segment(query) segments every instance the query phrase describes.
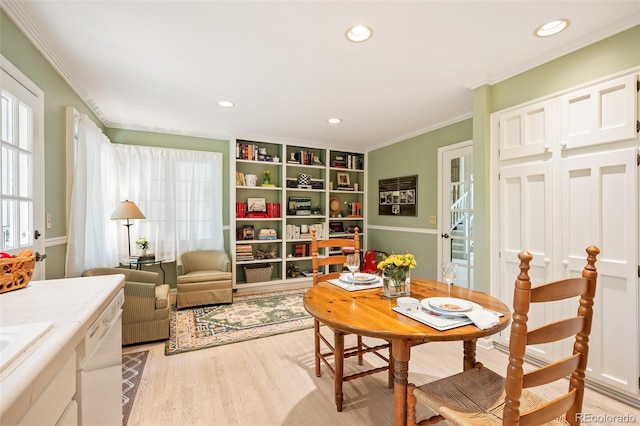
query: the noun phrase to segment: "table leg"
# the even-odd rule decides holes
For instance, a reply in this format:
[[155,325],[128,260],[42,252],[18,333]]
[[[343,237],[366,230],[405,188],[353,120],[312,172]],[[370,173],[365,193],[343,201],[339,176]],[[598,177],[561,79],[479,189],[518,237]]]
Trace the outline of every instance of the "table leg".
[[336,407],[338,412],[342,412],[343,400],[343,389],[344,363],[344,333],[334,329],[334,366],[335,370],[334,385]]
[[463,354],[464,352],[463,361],[463,368],[465,371],[476,367],[476,347],[477,339],[473,339],[471,340],[465,340],[463,343]]
[[162,268],[162,263],[160,260],[159,265],[159,266],[163,274],[163,284],[166,283],[166,273],[163,267]]
[[408,373],[408,367],[410,356],[411,343],[406,340],[394,340],[392,343],[392,350],[394,362],[394,396],[395,406],[394,410],[395,416],[395,426],[406,426],[407,416],[407,395]]

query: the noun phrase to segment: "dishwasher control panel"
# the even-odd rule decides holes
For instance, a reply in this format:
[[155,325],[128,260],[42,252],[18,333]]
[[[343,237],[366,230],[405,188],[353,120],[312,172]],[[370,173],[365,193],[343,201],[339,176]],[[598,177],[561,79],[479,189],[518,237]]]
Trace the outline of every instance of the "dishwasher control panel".
[[82,364],[86,359],[90,357],[112,325],[113,321],[121,321],[121,312],[124,301],[124,290],[121,289],[118,293],[87,331],[84,339],[77,349],[78,355],[78,363]]

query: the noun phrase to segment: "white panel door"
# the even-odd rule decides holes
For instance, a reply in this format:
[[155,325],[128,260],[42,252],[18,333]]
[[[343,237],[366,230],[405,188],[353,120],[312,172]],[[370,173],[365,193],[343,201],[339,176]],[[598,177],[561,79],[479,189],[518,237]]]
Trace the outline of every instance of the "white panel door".
[[[588,369],[588,377],[627,394],[638,396],[639,358],[638,302],[637,253],[638,226],[636,190],[637,180],[636,149],[631,148],[623,150],[585,155],[562,160],[563,213],[561,255],[563,271],[561,276],[579,276],[586,263],[586,247],[593,244],[598,246],[601,251],[596,264],[599,276],[594,305],[594,320],[590,342]],[[571,313],[575,314],[576,300]]]
[[500,115],[498,123],[500,135],[500,145],[499,154],[500,160],[512,159],[542,154],[550,153],[552,142],[552,101],[545,101],[507,112]]
[[[0,238],[0,250],[15,255],[26,249],[30,249],[36,254],[44,251],[44,183],[43,94],[22,74],[0,56],[0,99],[0,216],[2,223]],[[32,278],[37,281],[45,278],[44,265],[42,261],[35,267]]]
[[561,144],[564,149],[569,149],[635,138],[636,134],[636,91],[637,78],[635,74],[614,79],[576,91],[561,97],[562,123],[562,129]]
[[[529,251],[534,256],[530,266],[529,275],[534,286],[550,281],[551,268],[549,264],[552,257],[552,225],[552,165],[550,161],[503,167],[500,170],[500,210],[501,232],[500,267],[500,282],[503,283],[500,298],[512,308],[514,283],[519,273],[519,264],[518,253],[523,250]],[[533,328],[551,321],[553,313],[552,307],[547,305],[532,305],[528,325]],[[530,346],[527,350],[527,354],[546,361],[552,360],[552,344]],[[501,332],[501,339],[507,342],[510,330]]]

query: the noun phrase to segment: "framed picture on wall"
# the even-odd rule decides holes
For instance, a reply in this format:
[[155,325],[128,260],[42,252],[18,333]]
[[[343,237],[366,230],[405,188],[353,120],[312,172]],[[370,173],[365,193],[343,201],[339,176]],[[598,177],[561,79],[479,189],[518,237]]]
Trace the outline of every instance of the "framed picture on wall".
[[417,216],[417,175],[379,180],[379,215],[406,216]]

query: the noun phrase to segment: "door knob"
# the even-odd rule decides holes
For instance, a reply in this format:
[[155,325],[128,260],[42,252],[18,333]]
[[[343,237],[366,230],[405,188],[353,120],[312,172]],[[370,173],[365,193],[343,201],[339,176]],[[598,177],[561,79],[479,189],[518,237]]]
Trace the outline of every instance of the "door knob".
[[450,238],[449,234],[445,233],[441,234],[442,239],[443,238],[447,238],[446,239]]
[[45,259],[46,259],[47,255],[45,252],[45,254],[41,254],[38,252],[36,252],[35,255],[35,260],[37,261],[41,261]]

